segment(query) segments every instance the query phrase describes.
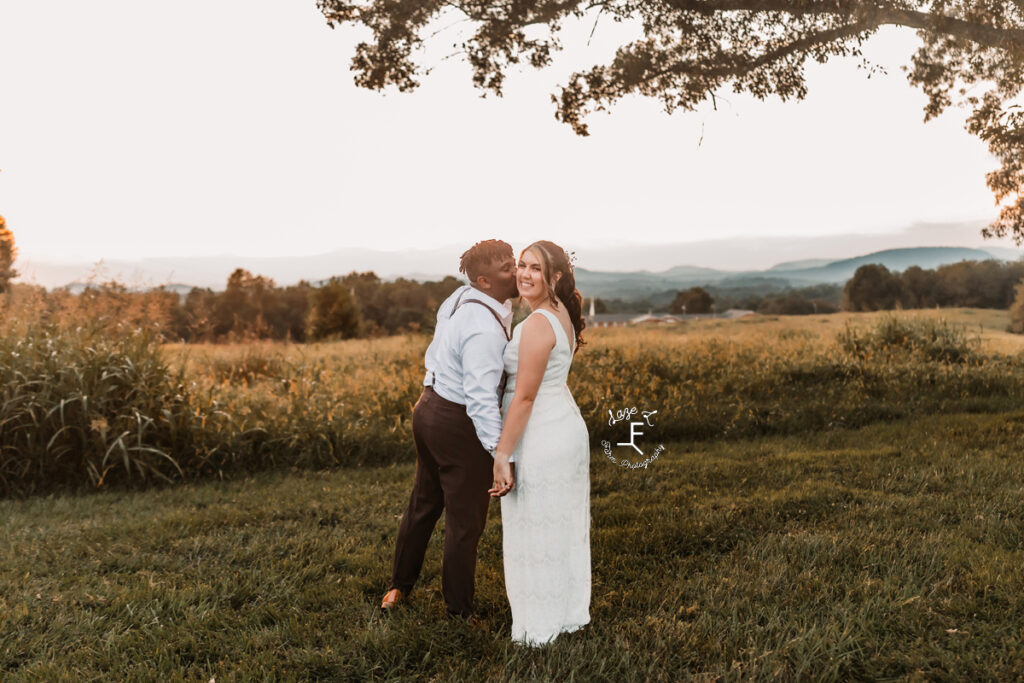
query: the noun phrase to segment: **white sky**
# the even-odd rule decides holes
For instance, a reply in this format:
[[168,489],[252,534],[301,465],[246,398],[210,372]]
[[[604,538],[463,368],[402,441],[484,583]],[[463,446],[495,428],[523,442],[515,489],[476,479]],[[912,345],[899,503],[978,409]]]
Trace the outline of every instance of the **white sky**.
[[592,137],[580,138],[555,120],[549,96],[570,71],[607,60],[628,28],[602,23],[590,48],[583,45],[592,25],[579,26],[556,67],[541,73],[528,69],[510,77],[504,98],[481,98],[462,62],[431,57],[436,67],[417,92],[382,94],[355,88],[347,68],[360,33],[354,28],[328,29],[313,0],[237,0],[4,2],[0,7],[0,206],[25,258],[51,261],[224,254],[274,256],[322,253],[341,247],[422,248],[500,236],[516,246],[538,238],[553,239],[567,248],[716,239],[730,236],[817,235],[895,231],[912,223],[991,219],[996,212],[983,175],[997,166],[981,141],[965,133],[960,110],[923,125],[923,94],[910,88],[899,68],[917,40],[911,31],[887,31],[868,44],[867,53],[889,73],[867,79],[851,60],[809,70],[810,96],[801,103],[764,102],[725,92],[714,110],[666,115],[657,101],[634,98],[590,118]]

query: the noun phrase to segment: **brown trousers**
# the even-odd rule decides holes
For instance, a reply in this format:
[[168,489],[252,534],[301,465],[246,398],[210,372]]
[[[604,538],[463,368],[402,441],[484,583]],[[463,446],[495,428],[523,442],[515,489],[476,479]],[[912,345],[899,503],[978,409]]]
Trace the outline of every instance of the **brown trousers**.
[[430,537],[441,512],[445,511],[444,550],[442,568],[442,589],[449,612],[466,616],[472,612],[477,547],[485,525],[490,498],[488,490],[492,482],[493,460],[480,443],[465,406],[442,399],[430,386],[425,388],[413,411],[412,427],[417,455],[416,475],[410,499],[399,528],[392,571],[391,588],[397,588],[408,595],[419,576]]

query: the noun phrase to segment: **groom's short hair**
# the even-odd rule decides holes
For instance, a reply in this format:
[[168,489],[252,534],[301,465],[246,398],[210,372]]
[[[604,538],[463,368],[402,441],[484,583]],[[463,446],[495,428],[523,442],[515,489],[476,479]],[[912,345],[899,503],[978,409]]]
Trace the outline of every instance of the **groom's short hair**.
[[514,257],[514,252],[510,244],[500,240],[492,239],[479,242],[461,255],[459,271],[466,274],[472,284],[481,275],[483,270],[493,262],[505,259],[510,256]]

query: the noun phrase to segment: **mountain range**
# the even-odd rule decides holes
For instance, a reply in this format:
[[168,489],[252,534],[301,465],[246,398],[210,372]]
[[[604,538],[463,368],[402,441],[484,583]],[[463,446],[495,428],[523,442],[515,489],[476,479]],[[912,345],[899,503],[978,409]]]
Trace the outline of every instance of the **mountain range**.
[[812,259],[780,263],[765,270],[729,271],[687,266],[678,266],[659,273],[640,271],[623,273],[590,271],[581,268],[575,269],[578,288],[588,296],[628,299],[635,299],[666,291],[704,285],[723,287],[760,287],[779,290],[789,287],[802,287],[820,284],[842,284],[851,278],[859,267],[866,264],[880,264],[894,271],[902,271],[912,266],[928,269],[965,260],[981,261],[990,259],[1013,260],[1024,256],[1024,252],[1002,248],[983,249],[956,247],[919,247],[885,250],[842,260]]
[[[89,281],[118,280],[138,289],[161,286],[185,293],[194,286],[222,290],[229,274],[238,267],[273,278],[280,286],[303,280],[315,282],[356,270],[372,270],[385,278],[403,277],[419,280],[436,280],[454,272],[437,267],[439,263],[453,263],[449,250],[387,252],[364,249],[353,249],[306,257],[249,258],[226,256],[187,258],[144,259],[137,261],[113,261],[94,265],[33,263],[17,264],[25,279],[51,288],[65,286],[78,291]],[[840,284],[851,278],[858,267],[870,263],[882,264],[891,270],[900,271],[914,265],[927,269],[965,260],[1015,260],[1024,256],[1024,251],[994,246],[986,248],[956,247],[920,247],[889,249],[843,259],[804,259],[782,262],[762,270],[727,270],[688,265],[678,265],[662,271],[612,271],[575,268],[577,286],[587,296],[627,299],[639,299],[661,292],[704,285],[723,287],[754,287],[772,290],[821,284]]]

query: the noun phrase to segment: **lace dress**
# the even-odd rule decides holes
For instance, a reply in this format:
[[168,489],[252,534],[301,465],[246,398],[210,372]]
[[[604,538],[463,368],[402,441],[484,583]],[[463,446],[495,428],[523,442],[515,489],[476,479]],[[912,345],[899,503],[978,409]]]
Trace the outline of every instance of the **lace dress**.
[[[550,311],[538,310],[551,322],[556,338],[526,429],[515,451],[515,487],[501,501],[505,582],[513,619],[512,640],[529,645],[540,645],[551,641],[560,633],[574,631],[588,623],[591,592],[589,477],[589,433],[566,383],[572,359],[570,342],[559,319]],[[514,391],[520,338],[524,325],[518,325],[505,351],[504,362],[508,380],[503,400],[503,411],[507,411]]]

